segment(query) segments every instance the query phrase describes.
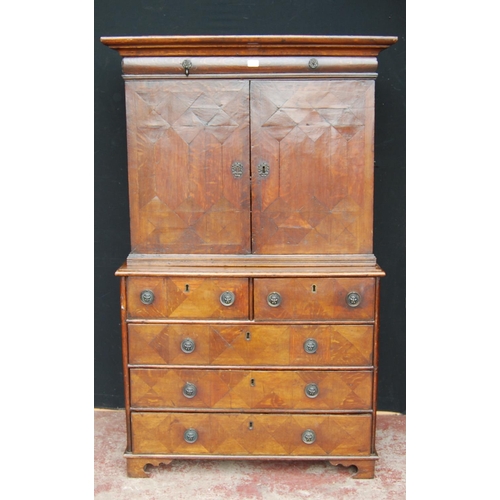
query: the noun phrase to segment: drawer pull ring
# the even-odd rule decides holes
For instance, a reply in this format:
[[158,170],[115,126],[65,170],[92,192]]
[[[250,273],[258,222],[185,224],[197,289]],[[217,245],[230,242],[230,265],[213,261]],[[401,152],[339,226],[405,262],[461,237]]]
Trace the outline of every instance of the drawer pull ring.
[[347,294],[346,298],[346,302],[348,306],[352,307],[356,307],[360,304],[361,300],[361,296],[356,292],[351,292]]
[[315,58],[311,58],[309,61],[308,65],[310,69],[317,69],[319,65],[319,63],[317,59]]
[[308,338],[304,343],[303,348],[304,346],[304,351],[309,354],[313,354],[317,352],[318,346],[318,344],[316,340],[312,338]]
[[281,304],[282,298],[281,300],[281,295],[277,292],[272,292],[268,295],[267,299],[268,305],[272,307],[277,307]]
[[183,395],[187,398],[193,398],[197,393],[197,389],[195,385],[191,383],[188,382],[184,385],[183,390]]
[[314,431],[310,429],[306,429],[302,434],[302,441],[306,444],[310,444],[314,443],[316,439],[316,435]]
[[189,59],[185,59],[182,63],[182,67],[184,68],[186,76],[187,78],[189,75],[189,71],[192,67],[192,63]]
[[184,439],[186,442],[191,444],[192,443],[196,442],[198,438],[198,434],[196,430],[192,428],[188,429],[184,432]]
[[185,353],[189,354],[193,352],[194,351],[196,346],[194,341],[189,338],[185,338],[181,343],[181,350]]
[[233,292],[229,291],[224,291],[220,296],[220,300],[221,304],[227,307],[228,307],[234,304],[235,300],[235,295]]
[[140,298],[141,302],[147,305],[152,304],[154,300],[154,295],[153,291],[149,290],[143,290],[140,295]]
[[305,389],[305,393],[307,397],[311,398],[315,398],[317,397],[319,393],[319,389],[318,385],[314,383],[309,383],[311,384],[306,385]]

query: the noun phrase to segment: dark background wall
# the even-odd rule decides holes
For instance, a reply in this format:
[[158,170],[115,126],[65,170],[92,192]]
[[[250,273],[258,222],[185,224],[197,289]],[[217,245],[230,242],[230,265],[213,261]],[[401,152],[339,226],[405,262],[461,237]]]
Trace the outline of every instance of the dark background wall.
[[388,275],[382,279],[381,295],[380,328],[379,410],[405,412],[406,367],[405,346],[405,290],[406,286],[405,249],[405,105],[406,99],[405,60],[405,0],[203,0],[95,0],[95,293],[95,408],[124,408],[122,375],[119,294],[119,281],[113,274],[125,260],[130,251],[124,90],[120,54],[99,43],[100,36],[151,35],[262,35],[269,34],[322,35],[394,35],[400,37],[397,43],[380,54],[376,86],[374,252],[381,266]]

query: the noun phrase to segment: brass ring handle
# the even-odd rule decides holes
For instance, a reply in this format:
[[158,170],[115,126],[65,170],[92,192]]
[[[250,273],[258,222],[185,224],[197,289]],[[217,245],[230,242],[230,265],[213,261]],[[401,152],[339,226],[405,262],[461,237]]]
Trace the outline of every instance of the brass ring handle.
[[198,438],[198,434],[196,430],[193,428],[188,428],[184,433],[184,439],[186,442],[191,444],[192,443],[196,442]]
[[281,304],[282,300],[281,295],[277,292],[272,292],[268,295],[267,300],[267,302],[269,306],[273,307],[277,307]]
[[347,294],[346,298],[346,302],[349,307],[358,307],[361,301],[361,295],[356,292],[351,292]]
[[184,386],[182,392],[185,397],[190,399],[196,396],[197,392],[197,389],[195,385],[189,382],[187,382]]
[[303,347],[305,352],[309,354],[313,354],[317,352],[318,346],[318,344],[316,340],[312,338],[307,338],[303,345]]
[[310,69],[317,69],[319,65],[319,63],[317,59],[315,58],[311,58],[309,61],[308,65]]
[[318,385],[314,383],[309,383],[311,384],[307,384],[304,391],[307,397],[311,398],[315,398],[317,397],[319,393],[319,389]]
[[302,434],[302,441],[306,444],[310,444],[314,443],[316,439],[316,435],[314,431],[310,429],[306,429]]
[[235,295],[233,292],[229,291],[224,291],[220,296],[220,301],[222,305],[228,307],[234,304],[235,300]]
[[151,290],[143,290],[140,294],[140,298],[141,302],[147,305],[153,303],[155,297],[153,291]]
[[192,353],[195,349],[196,346],[195,341],[189,338],[184,338],[186,339],[183,339],[180,345],[181,349],[183,352],[188,354]]

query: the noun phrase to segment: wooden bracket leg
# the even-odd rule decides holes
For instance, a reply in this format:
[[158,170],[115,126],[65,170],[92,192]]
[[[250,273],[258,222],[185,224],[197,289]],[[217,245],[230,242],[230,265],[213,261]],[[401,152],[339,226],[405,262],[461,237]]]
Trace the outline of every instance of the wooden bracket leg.
[[146,465],[150,464],[157,467],[161,464],[167,465],[173,460],[158,459],[132,458],[127,458],[127,473],[128,477],[135,478],[150,478],[150,472],[145,471]]
[[331,464],[335,466],[340,465],[347,467],[351,466],[355,466],[357,468],[357,472],[354,473],[352,477],[356,479],[370,479],[374,478],[375,465],[375,461],[371,460],[364,460],[362,461],[348,461],[350,462],[342,461],[330,461]]

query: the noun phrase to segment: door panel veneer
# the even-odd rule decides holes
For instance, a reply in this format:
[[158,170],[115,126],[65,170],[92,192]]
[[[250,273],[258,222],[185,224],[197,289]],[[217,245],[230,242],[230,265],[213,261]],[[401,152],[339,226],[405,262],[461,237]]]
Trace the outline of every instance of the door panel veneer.
[[[281,254],[372,253],[373,158],[373,103],[374,81],[251,81],[252,177],[252,228],[254,253]],[[269,165],[269,175],[262,176],[258,167],[263,161]]]
[[[249,119],[249,85],[247,81],[229,80],[190,81],[188,87],[180,81],[126,81],[126,98],[128,133],[129,179],[132,253],[250,253],[249,178]],[[230,169],[235,162],[242,163],[242,175],[236,178]]]

